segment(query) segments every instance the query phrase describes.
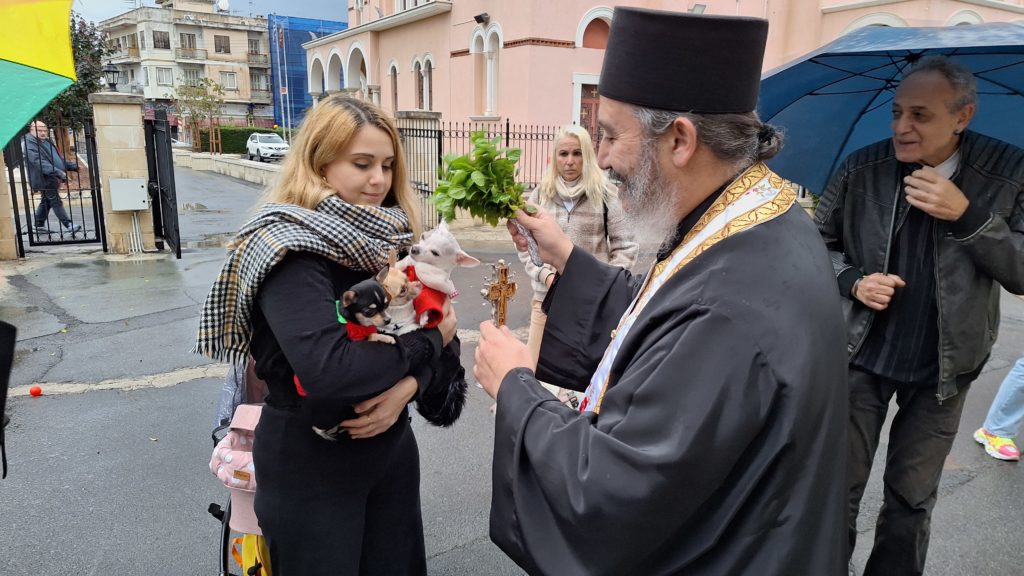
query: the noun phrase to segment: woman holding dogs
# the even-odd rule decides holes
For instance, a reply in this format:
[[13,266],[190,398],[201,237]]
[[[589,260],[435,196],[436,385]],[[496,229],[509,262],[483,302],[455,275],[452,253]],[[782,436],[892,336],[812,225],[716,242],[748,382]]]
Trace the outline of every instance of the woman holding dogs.
[[[255,507],[261,529],[268,540],[274,576],[359,575],[425,575],[426,569],[419,495],[419,455],[406,408],[411,401],[463,381],[454,313],[448,315],[437,328],[417,330],[397,337],[395,345],[351,338],[345,327],[342,306],[359,300],[364,312],[388,305],[352,288],[387,267],[389,250],[404,252],[419,232],[415,197],[411,189],[396,128],[378,107],[335,95],[310,110],[283,165],[278,183],[269,191],[264,204],[233,240],[229,257],[204,306],[196,351],[220,360],[233,360],[253,354],[257,375],[267,382],[269,391],[254,441],[257,488]],[[340,424],[339,434],[328,436],[313,431]]]
[[[595,151],[589,134],[583,127],[571,125],[561,129],[556,135],[548,168],[539,185],[528,195],[528,202],[540,206],[553,215],[574,244],[592,254],[602,261],[628,269],[636,262],[638,246],[626,224],[616,190],[597,163]],[[547,317],[541,307],[555,276],[555,269],[549,265],[537,266],[532,263],[527,252],[518,252],[534,291],[528,342],[528,346],[536,362],[539,355]],[[575,399],[571,391],[545,385],[565,403]]]

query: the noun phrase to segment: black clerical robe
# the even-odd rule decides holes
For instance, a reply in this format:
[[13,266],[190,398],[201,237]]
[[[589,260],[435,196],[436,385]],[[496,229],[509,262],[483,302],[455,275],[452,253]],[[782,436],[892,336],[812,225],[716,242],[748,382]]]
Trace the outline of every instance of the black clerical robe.
[[[795,204],[780,216],[725,239],[694,259],[664,285],[639,316],[615,360],[599,414],[578,412],[554,400],[528,369],[513,370],[502,381],[497,404],[490,534],[495,543],[530,574],[558,576],[724,574],[814,576],[846,574],[846,350],[839,297],[828,256],[811,221]],[[610,335],[643,280],[575,249],[549,298],[549,315],[538,372],[541,379],[570,389],[584,390],[610,339]]]

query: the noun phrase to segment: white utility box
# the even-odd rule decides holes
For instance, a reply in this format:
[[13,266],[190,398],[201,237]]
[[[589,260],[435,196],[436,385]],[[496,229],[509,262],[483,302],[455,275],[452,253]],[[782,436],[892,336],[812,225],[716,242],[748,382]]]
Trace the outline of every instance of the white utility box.
[[110,178],[110,187],[111,211],[116,212],[149,210],[150,201],[147,187],[148,181],[142,178]]

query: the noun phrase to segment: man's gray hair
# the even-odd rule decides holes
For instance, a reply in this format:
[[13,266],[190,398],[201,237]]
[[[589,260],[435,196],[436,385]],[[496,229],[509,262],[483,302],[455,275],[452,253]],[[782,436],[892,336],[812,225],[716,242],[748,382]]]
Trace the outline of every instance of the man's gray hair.
[[740,114],[710,114],[704,115],[687,112],[672,111],[634,106],[634,114],[640,125],[646,138],[653,139],[667,132],[677,118],[688,118],[696,127],[699,141],[710,149],[720,160],[733,163],[737,172],[748,168],[757,162],[771,158],[781,149],[783,137],[774,127],[761,122],[756,112]]
[[975,77],[969,68],[944,56],[936,55],[923,58],[912,64],[909,70],[903,76],[904,81],[912,75],[917,73],[931,71],[940,73],[953,87],[955,95],[954,99],[948,106],[951,112],[956,112],[968,105],[977,104],[977,83]]

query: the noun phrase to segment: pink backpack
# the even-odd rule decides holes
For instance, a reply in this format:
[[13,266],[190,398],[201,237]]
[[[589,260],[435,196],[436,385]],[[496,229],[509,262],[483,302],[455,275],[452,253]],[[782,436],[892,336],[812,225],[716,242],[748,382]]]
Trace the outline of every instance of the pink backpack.
[[230,489],[231,503],[230,525],[233,530],[247,534],[262,535],[254,510],[254,498],[256,487],[255,469],[253,464],[252,449],[254,438],[254,431],[261,415],[262,405],[241,404],[236,409],[231,422],[229,432],[215,447],[210,463],[210,470],[216,476]]

